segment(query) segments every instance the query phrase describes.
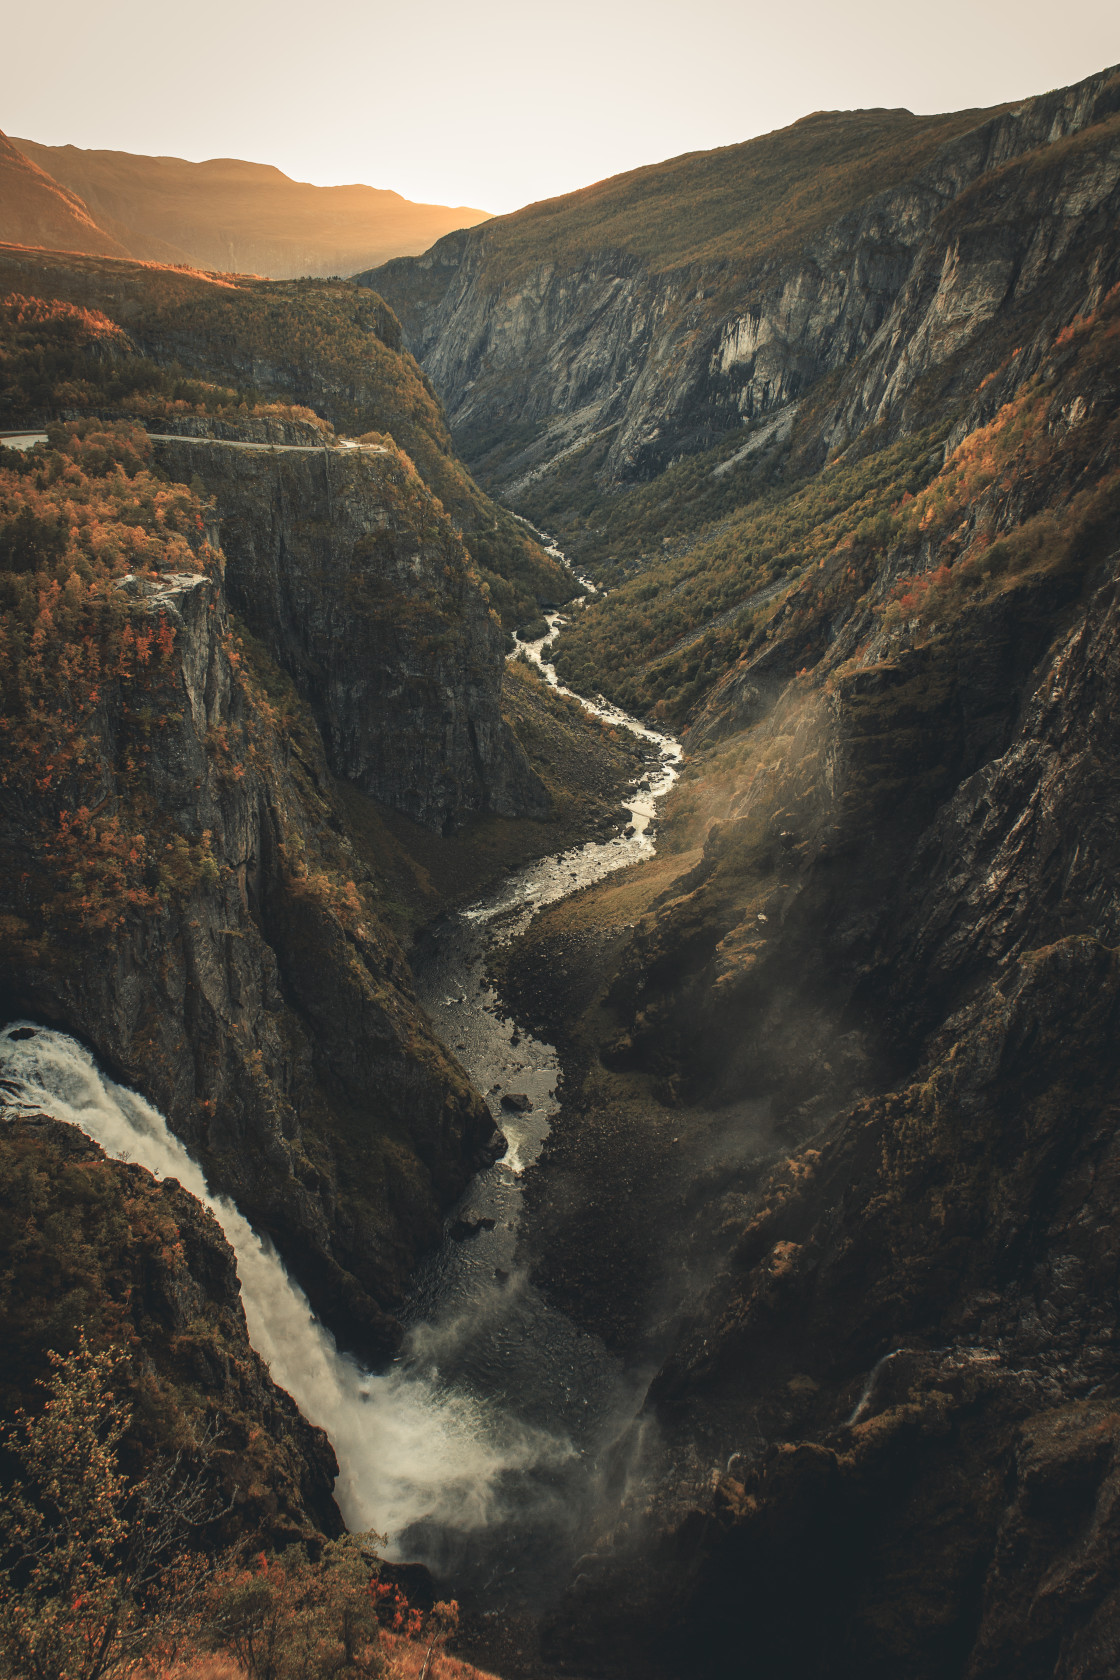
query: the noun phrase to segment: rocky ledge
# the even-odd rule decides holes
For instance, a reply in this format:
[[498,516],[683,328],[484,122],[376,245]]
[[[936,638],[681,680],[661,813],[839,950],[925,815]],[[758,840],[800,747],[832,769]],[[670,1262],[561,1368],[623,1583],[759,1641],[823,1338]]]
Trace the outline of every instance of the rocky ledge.
[[138,1471],[153,1453],[183,1453],[190,1464],[211,1475],[230,1509],[220,1521],[241,1541],[281,1545],[339,1534],[343,1525],[332,1494],[337,1465],[326,1434],[308,1424],[249,1344],[233,1255],[214,1217],[172,1179],[157,1181],[141,1167],[113,1160],[76,1128],[0,1098],[0,1330],[6,1355],[0,1380],[5,1416],[36,1403],[35,1382],[49,1373],[47,1351],[68,1351],[81,1330],[92,1348],[115,1347],[126,1359],[118,1377],[133,1414],[123,1450],[130,1467]]
[[410,463],[391,441],[359,448],[249,448],[232,440],[193,441],[165,438],[155,443],[159,463],[177,480],[204,484],[216,501],[231,604],[311,705],[333,773],[425,825],[447,833],[476,813],[543,817],[549,813],[549,798],[501,716],[504,635],[460,537]]

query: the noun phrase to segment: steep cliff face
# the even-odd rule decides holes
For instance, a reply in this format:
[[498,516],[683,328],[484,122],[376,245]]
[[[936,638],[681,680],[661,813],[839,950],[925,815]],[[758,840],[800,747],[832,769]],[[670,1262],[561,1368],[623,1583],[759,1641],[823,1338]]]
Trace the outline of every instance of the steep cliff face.
[[[804,400],[826,378],[865,358],[866,368],[820,429],[820,445],[835,448],[868,421],[905,411],[904,395],[977,339],[996,310],[1031,316],[1058,262],[1074,302],[1111,283],[1099,260],[1100,234],[1116,217],[1118,77],[1111,71],[1010,109],[934,120],[894,112],[821,115],[747,146],[677,161],[678,214],[698,227],[690,250],[643,232],[656,222],[663,166],[451,236],[421,257],[393,262],[358,279],[377,288],[402,318],[407,341],[442,396],[459,442],[487,480],[518,505],[536,506],[546,478],[567,482],[570,501],[590,468],[603,488],[654,476],[682,454],[707,448],[724,435]],[[708,239],[710,183],[723,175],[749,208],[718,206],[725,222],[737,212],[744,225]],[[815,210],[806,215],[801,200],[805,148],[820,146]],[[862,146],[861,187],[832,170],[833,156]],[[1044,194],[1023,158],[1050,154],[1056,183]],[[769,204],[784,169],[789,204]],[[622,205],[630,209],[629,226],[611,216]],[[754,170],[743,183],[732,173],[744,163]],[[639,188],[647,175],[651,202],[643,206]]]
[[172,1180],[156,1181],[144,1169],[111,1160],[77,1129],[0,1098],[0,1314],[5,1350],[2,1386],[4,1417],[40,1408],[36,1384],[50,1374],[46,1353],[70,1351],[81,1332],[91,1348],[114,1347],[127,1361],[117,1376],[132,1407],[132,1424],[123,1448],[132,1469],[143,1467],[154,1450],[168,1457],[182,1451],[193,1469],[205,1465],[230,1506],[222,1525],[242,1542],[280,1544],[340,1533],[342,1522],[332,1499],[335,1456],[323,1432],[307,1424],[249,1344],[233,1256],[214,1218]]
[[[759,1191],[728,1270],[652,1390],[657,1412],[695,1477],[697,1440],[719,1486],[707,1514],[678,1528],[661,1555],[661,1584],[686,1582],[669,1617],[679,1646],[715,1673],[738,1646],[745,1617],[759,1674],[1044,1675],[1107,1676],[1115,1665],[1117,1363],[1115,1279],[1116,859],[1096,817],[1115,796],[1117,768],[1109,723],[1119,658],[1116,582],[1112,577],[1046,659],[1008,749],[963,783],[919,844],[904,890],[889,899],[901,925],[883,928],[868,982],[889,1031],[935,1021],[910,1078],[847,1109]],[[822,1584],[811,1627],[797,1615],[808,1569]],[[832,1056],[832,1073],[818,1080],[829,1098],[844,1088],[846,1069]],[[799,936],[788,923],[772,939],[787,946]]]
[[[604,884],[595,902],[548,913],[510,974],[533,1019],[565,1007],[576,1072],[530,1197],[539,1211],[535,1273],[545,1289],[632,1354],[662,1362],[648,1401],[667,1455],[583,1576],[554,1631],[573,1665],[607,1649],[621,1673],[721,1673],[748,1660],[760,1677],[1105,1676],[1115,1670],[1117,1356],[1115,1315],[1116,881],[1114,712],[1120,659],[1120,289],[1052,335],[1034,372],[987,422],[952,429],[913,488],[893,477],[881,507],[870,476],[859,520],[845,525],[841,464],[820,477],[820,546],[741,629],[742,649],[688,713],[691,757],[662,836],[662,881]],[[566,952],[597,950],[604,984],[581,987]],[[723,1244],[723,1267],[677,1323],[683,1295]]]
[[312,718],[262,649],[245,648],[229,624],[220,558],[202,540],[202,509],[192,494],[148,478],[143,432],[58,434],[70,451],[16,459],[5,483],[5,533],[28,532],[25,546],[5,548],[4,934],[7,957],[2,1008],[66,1027],[92,1046],[105,1066],[156,1102],[220,1188],[277,1244],[320,1312],[355,1347],[383,1353],[397,1334],[390,1310],[419,1251],[438,1237],[441,1212],[458,1193],[494,1134],[487,1110],[433,1036],[414,997],[404,955],[379,913],[370,867],[349,838]]
[[230,600],[243,620],[290,676],[315,715],[333,773],[441,833],[461,825],[475,812],[545,817],[550,800],[500,715],[504,636],[461,541],[434,497],[392,440],[351,449],[293,443],[281,449],[165,438],[156,443],[156,459],[175,480],[203,482],[216,498]]

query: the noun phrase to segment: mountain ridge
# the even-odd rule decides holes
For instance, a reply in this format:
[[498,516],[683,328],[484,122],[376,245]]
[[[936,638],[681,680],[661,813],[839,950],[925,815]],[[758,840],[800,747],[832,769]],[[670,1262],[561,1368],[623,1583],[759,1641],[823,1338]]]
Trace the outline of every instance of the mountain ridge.
[[0,202],[4,235],[14,243],[35,247],[62,248],[97,256],[127,256],[128,250],[116,237],[98,225],[81,197],[60,184],[0,131]]
[[[445,238],[419,258],[401,259],[355,278],[383,294],[401,320],[406,342],[440,391],[461,447],[488,486],[546,526],[581,496],[597,514],[626,485],[655,479],[667,466],[802,398],[867,348],[892,310],[933,223],[969,186],[1027,153],[1104,123],[1120,104],[1120,73],[1110,67],[1076,85],[1012,105],[921,119],[894,112],[812,116],[773,136],[647,168]],[[691,217],[709,176],[713,223]],[[755,180],[758,203],[741,207],[738,176]],[[633,229],[622,243],[613,236],[611,216]],[[533,228],[541,233],[541,256],[533,266]],[[578,542],[579,527],[568,522],[561,534]]]
[[451,229],[478,224],[488,214],[473,207],[418,204],[391,190],[355,183],[326,188],[295,180],[273,165],[218,157],[197,163],[170,155],[151,156],[114,150],[44,145],[30,139],[11,139],[12,146],[67,191],[80,196],[91,216],[122,249],[99,252],[229,272],[258,273],[273,278],[345,273],[407,251],[419,251]]

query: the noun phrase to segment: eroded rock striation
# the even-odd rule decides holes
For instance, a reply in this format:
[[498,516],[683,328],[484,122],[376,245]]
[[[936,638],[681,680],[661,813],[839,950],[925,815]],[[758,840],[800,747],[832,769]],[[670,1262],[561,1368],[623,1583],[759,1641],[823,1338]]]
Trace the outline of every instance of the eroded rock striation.
[[[863,370],[838,403],[824,396],[816,443],[821,455],[844,445],[869,420],[904,425],[930,396],[927,382],[968,345],[977,346],[993,317],[1018,312],[1026,332],[1037,310],[1052,311],[1055,275],[1078,300],[1116,279],[1099,261],[1100,233],[1115,224],[1120,161],[1115,129],[1120,93],[1115,71],[1105,71],[1073,87],[993,111],[922,120],[903,112],[822,113],[764,140],[684,158],[445,237],[421,258],[400,259],[357,278],[383,295],[401,318],[408,344],[439,391],[466,456],[517,505],[539,491],[541,482],[592,470],[603,487],[651,478],[684,453],[706,448],[747,421],[766,421],[860,361]],[[689,249],[655,221],[663,193],[696,230]],[[1047,153],[1056,178],[1044,187],[1018,160]],[[862,169],[854,182],[837,163],[854,144],[862,149]],[[990,396],[998,399],[1035,364],[1029,354]],[[816,181],[814,212],[804,211],[805,170]]]
[[156,444],[156,458],[177,480],[200,480],[216,498],[230,602],[312,707],[333,773],[425,825],[447,832],[478,812],[545,817],[549,798],[500,714],[505,635],[490,608],[460,537],[407,458],[391,443],[350,448],[317,446],[293,437],[283,448],[245,447],[257,439],[164,439]]

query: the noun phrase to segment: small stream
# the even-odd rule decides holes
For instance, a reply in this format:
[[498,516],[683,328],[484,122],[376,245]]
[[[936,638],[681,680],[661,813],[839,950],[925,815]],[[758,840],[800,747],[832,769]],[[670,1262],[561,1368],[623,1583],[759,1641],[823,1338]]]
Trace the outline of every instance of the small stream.
[[[25,1104],[80,1126],[112,1155],[177,1178],[212,1208],[235,1252],[251,1342],[310,1419],[327,1429],[341,1465],[336,1495],[350,1527],[385,1533],[391,1557],[424,1562],[479,1607],[537,1606],[563,1585],[596,1512],[616,1502],[641,1443],[635,1422],[644,1397],[645,1376],[625,1371],[604,1345],[547,1305],[516,1264],[524,1171],[538,1156],[555,1110],[559,1065],[554,1047],[514,1029],[484,978],[491,951],[523,930],[538,909],[654,853],[650,826],[658,803],[677,777],[681,746],[602,701],[580,700],[589,711],[639,735],[650,744],[646,770],[620,813],[620,833],[526,865],[486,898],[442,919],[428,932],[414,962],[417,986],[438,1033],[467,1069],[509,1141],[505,1157],[477,1176],[448,1220],[446,1242],[418,1271],[403,1317],[408,1330],[400,1354],[388,1370],[374,1375],[340,1353],[275,1254],[226,1199],[211,1196],[197,1166],[151,1104],[108,1079],[76,1041],[30,1022],[12,1023],[0,1033],[0,1071]],[[517,647],[559,688],[543,650],[563,618],[552,613],[547,637]]]

